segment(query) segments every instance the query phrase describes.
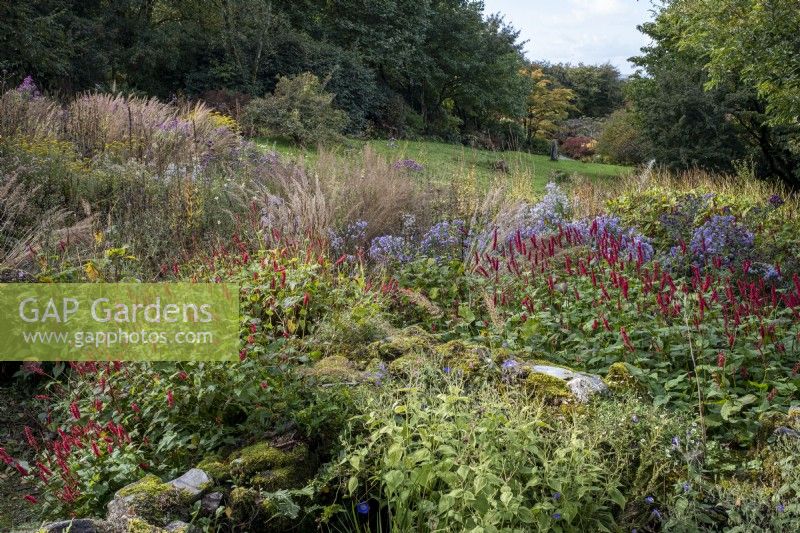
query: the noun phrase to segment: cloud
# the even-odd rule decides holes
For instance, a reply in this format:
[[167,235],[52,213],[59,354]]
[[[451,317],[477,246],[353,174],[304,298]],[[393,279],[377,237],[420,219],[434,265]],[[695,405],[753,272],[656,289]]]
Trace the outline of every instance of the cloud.
[[639,53],[639,49],[647,43],[647,38],[637,31],[636,26],[651,18],[649,1],[643,0],[485,0],[486,13],[503,13],[507,21],[521,31],[521,38],[529,41],[525,49],[529,58],[554,62],[612,63],[626,74],[633,71],[633,67],[627,62],[627,58]]

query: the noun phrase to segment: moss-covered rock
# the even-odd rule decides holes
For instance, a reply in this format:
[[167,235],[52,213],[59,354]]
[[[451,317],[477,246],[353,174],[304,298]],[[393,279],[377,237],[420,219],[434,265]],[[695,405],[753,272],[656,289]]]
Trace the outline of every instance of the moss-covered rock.
[[525,387],[529,390],[536,396],[542,398],[549,403],[557,404],[574,399],[573,395],[565,381],[559,378],[542,373],[536,372],[530,372],[524,381]]
[[626,364],[621,362],[618,362],[611,365],[606,375],[605,380],[609,388],[616,392],[627,392],[625,391],[637,392],[641,391],[641,384],[633,375]]
[[236,475],[250,475],[268,469],[293,465],[307,460],[308,450],[305,444],[299,444],[288,450],[282,450],[266,442],[262,442],[247,447],[235,452],[230,456],[229,461],[231,472]]
[[358,370],[352,362],[343,356],[330,356],[322,359],[309,368],[302,371],[304,376],[325,384],[344,383],[356,383],[361,382],[364,378],[364,374]]
[[460,372],[467,376],[472,375],[487,367],[492,361],[492,354],[489,349],[481,345],[472,343],[468,343],[458,340],[453,340],[435,347],[434,352],[442,359],[444,366],[448,367],[453,371]]
[[397,332],[382,340],[374,342],[369,345],[367,350],[369,358],[377,358],[386,361],[392,361],[398,358],[411,353],[422,354],[430,351],[432,343],[432,337],[418,326],[413,326]]
[[163,482],[155,475],[149,474],[140,480],[120,489],[108,506],[107,520],[114,524],[128,524],[135,519],[156,527],[162,527],[176,518],[182,518],[187,515],[189,506],[195,497],[176,488],[170,484]]
[[230,470],[228,465],[219,458],[219,456],[214,455],[212,456],[208,456],[201,461],[197,466],[197,468],[201,469],[208,473],[215,481],[219,483],[224,482],[230,479]]
[[137,518],[134,518],[128,521],[126,531],[128,533],[160,533],[166,530],[159,527],[152,525],[141,519]]
[[388,368],[390,374],[401,377],[409,377],[419,372],[425,364],[426,360],[425,356],[415,353],[404,355],[390,362]]
[[280,449],[268,443],[264,442],[253,445],[238,451],[231,455],[229,465],[232,478],[239,485],[258,488],[268,491],[292,488],[302,485],[312,473],[313,462],[310,458],[305,444],[299,444],[288,450]]

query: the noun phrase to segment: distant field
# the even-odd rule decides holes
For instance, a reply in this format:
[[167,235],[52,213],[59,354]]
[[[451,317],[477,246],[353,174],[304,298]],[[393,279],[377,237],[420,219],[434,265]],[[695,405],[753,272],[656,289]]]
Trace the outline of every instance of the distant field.
[[[498,152],[472,149],[464,146],[425,141],[397,141],[393,147],[385,140],[356,141],[351,139],[347,145],[338,149],[345,153],[357,153],[367,144],[390,160],[413,159],[424,166],[421,178],[436,182],[469,179],[483,184],[487,184],[506,175],[513,176],[515,180],[526,179],[530,180],[532,190],[541,190],[550,179],[553,172],[558,171],[571,175],[576,174],[584,177],[596,179],[612,178],[628,174],[634,170],[630,167],[565,160],[553,162],[546,156],[530,154],[522,152]],[[260,139],[259,144],[293,158],[303,156],[313,163],[315,156],[314,151],[307,151],[285,143],[268,139]],[[494,169],[493,165],[501,160],[505,162],[509,170],[508,174]]]

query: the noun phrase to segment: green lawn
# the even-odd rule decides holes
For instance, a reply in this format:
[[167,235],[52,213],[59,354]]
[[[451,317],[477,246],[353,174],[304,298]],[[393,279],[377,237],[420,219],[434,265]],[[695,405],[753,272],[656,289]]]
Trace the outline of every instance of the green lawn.
[[[549,157],[521,152],[497,152],[473,149],[463,146],[427,141],[398,141],[392,147],[387,140],[373,140],[367,141],[351,140],[336,149],[344,154],[360,152],[364,145],[368,145],[391,161],[411,158],[424,166],[421,177],[429,181],[442,183],[469,178],[483,184],[511,175],[516,180],[522,179],[529,180],[533,190],[542,190],[555,171],[595,179],[613,178],[633,172],[631,167],[566,160],[551,162]],[[260,138],[259,144],[293,158],[304,156],[312,165],[315,158],[315,151],[307,151],[284,142]],[[493,165],[501,160],[506,162],[509,172],[505,173],[494,169]]]

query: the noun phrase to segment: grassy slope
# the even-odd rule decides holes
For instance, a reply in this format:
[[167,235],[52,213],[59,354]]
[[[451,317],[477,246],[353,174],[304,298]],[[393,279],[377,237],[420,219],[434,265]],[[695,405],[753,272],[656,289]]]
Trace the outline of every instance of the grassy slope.
[[[533,190],[542,190],[554,171],[560,171],[570,175],[574,174],[593,179],[613,178],[627,174],[632,171],[631,167],[563,160],[558,162],[553,162],[546,156],[517,152],[498,152],[472,149],[464,146],[425,141],[398,141],[395,147],[390,147],[386,140],[359,141],[351,140],[348,145],[340,148],[345,153],[359,151],[364,145],[368,145],[391,161],[403,159],[412,159],[422,164],[425,168],[422,177],[430,181],[444,183],[469,177],[482,184],[487,184],[495,179],[502,177],[503,173],[492,169],[492,164],[500,160],[506,161],[510,171],[509,175],[529,181]],[[314,154],[281,142],[262,138],[260,144],[294,158],[304,155],[311,163],[314,159]]]

